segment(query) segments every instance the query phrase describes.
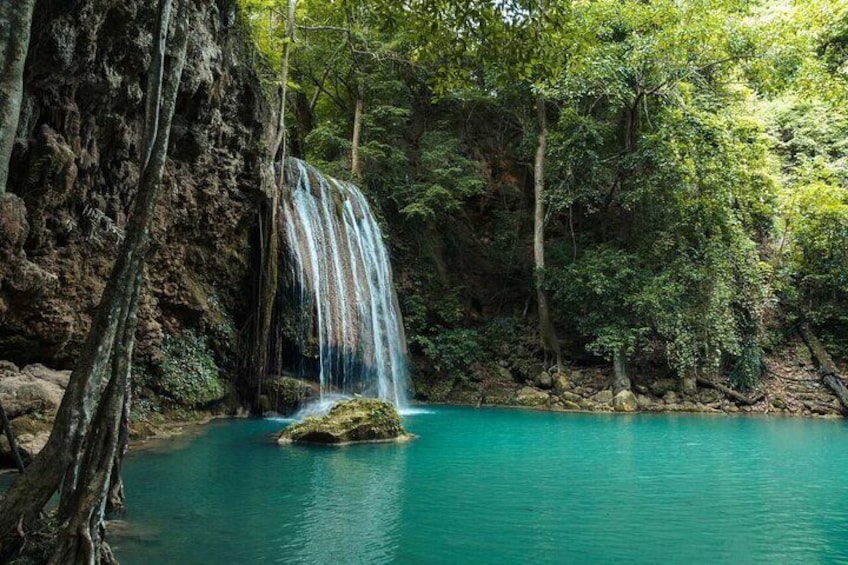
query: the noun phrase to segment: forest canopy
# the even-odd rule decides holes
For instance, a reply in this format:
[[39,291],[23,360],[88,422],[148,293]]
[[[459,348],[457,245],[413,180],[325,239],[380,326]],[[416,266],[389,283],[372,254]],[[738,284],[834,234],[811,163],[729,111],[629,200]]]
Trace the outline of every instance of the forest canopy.
[[[456,371],[490,357],[504,323],[535,332],[524,320],[534,287],[549,305],[548,314],[568,357],[579,359],[588,354],[664,364],[679,375],[724,373],[740,388],[754,386],[761,372],[763,351],[779,343],[794,324],[809,320],[841,354],[848,351],[848,160],[848,6],[838,1],[640,0],[557,1],[523,0],[296,1],[294,38],[285,38],[287,8],[280,0],[241,0],[242,20],[257,45],[256,63],[271,93],[278,88],[281,46],[292,41],[287,103],[294,117],[289,125],[291,150],[339,177],[356,178],[381,207],[400,266],[399,289],[412,345],[439,371]],[[533,196],[528,192],[540,143],[544,185],[536,186],[545,261],[527,261]],[[475,280],[475,271],[499,273],[504,285],[496,291]],[[416,269],[405,263],[422,254],[433,268]],[[449,273],[444,262],[459,260],[469,273]]]

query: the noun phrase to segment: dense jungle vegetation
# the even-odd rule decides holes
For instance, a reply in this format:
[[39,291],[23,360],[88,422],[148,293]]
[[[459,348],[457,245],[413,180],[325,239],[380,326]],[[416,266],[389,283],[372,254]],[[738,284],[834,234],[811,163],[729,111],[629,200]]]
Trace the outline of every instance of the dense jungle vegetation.
[[257,47],[253,61],[270,92],[278,91],[286,53],[290,151],[336,176],[357,180],[380,207],[387,228],[411,348],[425,372],[466,377],[489,359],[546,351],[553,359],[580,362],[604,359],[673,372],[680,377],[726,374],[737,388],[754,387],[761,373],[763,356],[801,321],[812,323],[835,353],[848,354],[848,201],[846,163],[848,152],[848,7],[837,1],[624,0],[559,2],[411,0],[407,2],[241,0],[241,17]]

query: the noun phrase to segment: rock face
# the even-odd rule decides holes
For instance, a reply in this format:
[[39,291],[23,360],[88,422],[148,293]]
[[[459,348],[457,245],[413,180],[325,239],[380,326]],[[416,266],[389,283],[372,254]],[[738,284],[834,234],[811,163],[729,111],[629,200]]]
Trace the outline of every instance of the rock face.
[[621,412],[635,412],[638,408],[638,402],[636,397],[630,390],[623,390],[614,396],[613,401],[613,406],[616,411]]
[[387,441],[407,439],[409,436],[402,426],[398,412],[393,405],[379,399],[363,398],[355,398],[338,403],[324,417],[311,417],[282,431],[278,440],[279,444],[304,443],[339,445],[354,443]]
[[611,390],[602,390],[593,396],[592,399],[595,402],[602,405],[609,405],[613,400],[613,394]]
[[[60,404],[70,376],[70,371],[55,371],[39,364],[29,365],[20,370],[10,362],[0,362],[0,400],[10,420],[10,424],[15,435],[22,458],[27,461],[37,454],[44,446],[49,436],[54,418]],[[0,434],[0,462],[12,463],[11,455],[8,443],[4,434]]]
[[54,416],[62,399],[71,371],[53,371],[40,364],[26,366],[19,371],[13,370],[14,366],[6,365],[0,369],[0,401],[3,405],[9,418],[14,419],[24,415],[36,413],[50,417]]
[[537,406],[545,404],[549,399],[549,395],[545,392],[532,387],[527,386],[520,389],[516,394],[513,400],[514,403],[521,406]]
[[318,398],[319,394],[319,388],[315,383],[288,376],[281,376],[264,383],[264,393],[261,400],[263,412],[274,412],[280,414],[290,414],[303,404]]
[[[17,139],[12,157],[7,197],[0,200],[0,357],[22,364],[42,361],[52,367],[69,368],[74,364],[117,251],[117,230],[125,229],[139,180],[140,143],[151,38],[157,3],[129,0],[116,3],[79,0],[59,6],[37,3],[32,24],[39,46],[30,49]],[[266,126],[271,116],[241,38],[235,0],[191,3],[188,54],[178,98],[159,207],[150,232],[151,248],[139,313],[136,359],[156,366],[164,338],[190,327],[209,339],[218,366],[230,367],[237,354],[239,315],[248,308],[244,282],[251,269],[250,235],[262,197]]]

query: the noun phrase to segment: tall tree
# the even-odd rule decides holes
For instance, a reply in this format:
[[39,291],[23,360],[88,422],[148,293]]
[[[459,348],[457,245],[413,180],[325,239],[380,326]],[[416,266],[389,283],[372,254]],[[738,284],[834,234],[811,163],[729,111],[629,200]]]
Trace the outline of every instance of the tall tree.
[[23,92],[23,73],[29,47],[32,21],[35,0],[8,0],[0,3],[0,198],[6,192],[11,155],[18,125]]
[[[61,531],[53,562],[93,563],[101,559],[103,510],[117,443],[118,425],[113,416],[122,410],[133,346],[135,311],[150,229],[166,161],[171,124],[185,60],[188,34],[188,0],[180,3],[170,62],[166,72],[165,58],[172,0],[160,0],[147,93],[148,101],[142,142],[141,173],[134,208],[126,230],[126,236],[111,272],[87,338],[71,376],[47,444],[0,502],[0,557],[10,554],[21,540],[17,534],[26,530],[62,482]],[[104,377],[108,382],[101,394]]]

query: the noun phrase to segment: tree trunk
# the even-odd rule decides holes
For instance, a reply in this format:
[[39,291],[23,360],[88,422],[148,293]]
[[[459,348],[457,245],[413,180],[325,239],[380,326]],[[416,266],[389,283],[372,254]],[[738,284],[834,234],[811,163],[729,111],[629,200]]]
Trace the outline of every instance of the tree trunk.
[[[100,397],[100,391],[104,373],[109,365],[121,315],[142,263],[166,159],[172,119],[185,58],[187,37],[187,9],[185,1],[181,5],[175,40],[177,45],[164,89],[161,84],[153,84],[146,95],[160,98],[157,126],[152,128],[145,127],[145,132],[154,139],[153,149],[141,174],[135,206],[127,227],[126,236],[105,287],[88,335],[79,356],[57,414],[48,442],[0,502],[0,557],[8,553],[16,543],[17,526],[21,521],[25,526],[38,515],[66,476],[64,491],[73,491],[77,486],[84,440]],[[154,61],[157,53],[164,53],[165,46],[157,41],[154,46]],[[160,9],[160,16],[163,20],[168,10]],[[171,1],[162,0],[161,9]],[[150,145],[145,138],[142,147]]]
[[362,170],[360,156],[360,148],[361,130],[364,100],[364,86],[361,81],[358,81],[355,105],[351,149],[351,173],[355,179],[361,179],[362,175]]
[[120,315],[122,319],[114,349],[111,376],[104,391],[85,443],[85,449],[80,458],[79,478],[72,491],[63,491],[58,512],[60,528],[53,554],[49,562],[54,565],[61,565],[70,563],[91,564],[101,562],[101,549],[105,543],[104,516],[108,490],[111,482],[113,466],[120,442],[120,426],[131,370],[131,364],[137,318],[136,314],[143,270],[139,271]]
[[614,383],[613,390],[615,395],[624,390],[631,390],[631,382],[627,374],[626,361],[626,357],[623,348],[618,348],[613,352]]
[[801,325],[799,330],[803,339],[810,350],[822,375],[822,379],[825,384],[837,397],[843,405],[843,412],[848,411],[848,391],[842,379],[838,368],[824,346],[815,335],[809,326],[806,322]]
[[738,403],[746,406],[755,404],[764,398],[765,394],[761,393],[750,397],[748,397],[728,387],[705,378],[701,377],[695,377],[696,383],[717,390]]
[[125,498],[124,487],[122,479],[122,462],[128,450],[129,434],[129,417],[132,398],[131,393],[131,382],[129,378],[126,384],[126,388],[120,422],[118,445],[114,458],[110,480],[109,490],[106,503],[106,510],[110,513],[123,512],[125,504]]
[[16,466],[20,473],[24,473],[24,465],[19,453],[14,434],[12,430],[6,413],[1,402],[0,404],[0,424],[5,432],[10,448],[11,454]]
[[536,95],[536,106],[538,126],[537,146],[534,167],[534,196],[535,200],[534,219],[534,246],[535,278],[541,339],[542,345],[546,351],[553,351],[556,357],[557,369],[561,369],[561,353],[558,339],[551,319],[547,296],[543,288],[540,278],[545,267],[544,244],[544,224],[545,216],[544,193],[544,170],[547,136],[547,126],[545,102],[544,96]]
[[11,155],[17,130],[23,93],[23,75],[30,39],[32,18],[35,0],[1,0],[0,5],[0,198],[6,193]]
[[697,387],[698,379],[696,370],[693,368],[685,371],[681,378],[681,393],[686,394],[693,394],[697,391]]

